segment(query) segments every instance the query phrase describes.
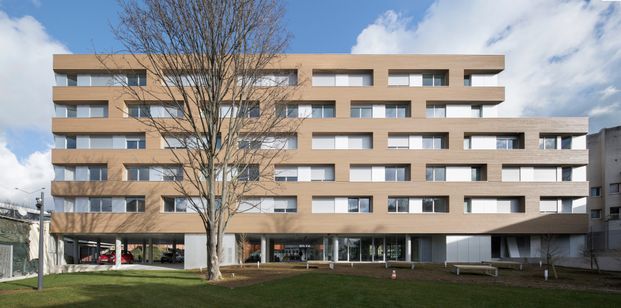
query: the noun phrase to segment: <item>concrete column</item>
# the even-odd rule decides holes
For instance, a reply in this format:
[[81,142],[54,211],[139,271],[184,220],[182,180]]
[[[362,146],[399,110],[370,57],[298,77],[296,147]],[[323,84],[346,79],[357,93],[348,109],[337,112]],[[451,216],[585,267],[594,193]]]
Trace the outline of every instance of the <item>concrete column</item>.
[[175,263],[176,259],[176,240],[173,240],[172,247],[172,263]]
[[406,251],[405,260],[409,262],[411,262],[412,258],[412,253],[411,255],[412,249],[411,235],[407,235],[405,236],[406,246]]
[[146,263],[147,257],[146,255],[147,251],[147,244],[145,239],[143,239],[142,246],[142,263]]
[[150,238],[148,240],[147,257],[148,255],[148,264],[153,264],[153,240],[154,239]]
[[62,234],[57,234],[56,237],[56,258],[55,263],[57,267],[57,272],[61,271],[64,259],[64,243]]
[[267,238],[265,235],[261,235],[261,263],[266,263],[267,261]]
[[333,240],[333,260],[334,262],[338,261],[338,253],[339,249],[338,244],[338,239],[335,235],[332,240]]
[[326,250],[328,246],[327,244],[328,244],[329,239],[327,237],[323,237],[322,242],[323,240],[323,246],[324,248],[322,254],[322,260],[325,261],[327,260],[327,254],[328,252]]
[[99,239],[97,240],[96,249],[96,258],[95,262],[96,264],[100,256],[101,250],[101,240]]
[[79,264],[80,256],[79,243],[79,239],[78,241],[77,237],[74,237],[74,245],[73,250],[74,264]]
[[121,264],[122,253],[122,249],[121,245],[122,243],[121,239],[118,235],[115,240],[115,268],[120,268]]

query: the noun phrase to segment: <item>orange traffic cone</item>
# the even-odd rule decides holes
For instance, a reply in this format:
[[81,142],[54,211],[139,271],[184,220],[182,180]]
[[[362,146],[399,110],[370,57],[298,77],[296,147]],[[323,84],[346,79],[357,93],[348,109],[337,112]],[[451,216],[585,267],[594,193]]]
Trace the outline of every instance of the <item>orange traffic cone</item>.
[[393,270],[391,275],[391,279],[394,280],[398,279],[397,278],[397,275],[395,270]]

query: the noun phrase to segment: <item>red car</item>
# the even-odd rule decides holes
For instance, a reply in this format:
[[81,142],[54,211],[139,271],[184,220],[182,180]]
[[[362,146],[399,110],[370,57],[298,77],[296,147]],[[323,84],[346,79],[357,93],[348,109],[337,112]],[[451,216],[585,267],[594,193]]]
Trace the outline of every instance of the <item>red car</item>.
[[[109,263],[114,264],[116,263],[116,253],[113,251],[105,254],[100,255],[98,259],[98,263],[101,264]],[[127,253],[122,253],[121,258],[121,263],[124,264],[131,264],[134,262],[134,258],[132,254],[129,252],[125,252]]]

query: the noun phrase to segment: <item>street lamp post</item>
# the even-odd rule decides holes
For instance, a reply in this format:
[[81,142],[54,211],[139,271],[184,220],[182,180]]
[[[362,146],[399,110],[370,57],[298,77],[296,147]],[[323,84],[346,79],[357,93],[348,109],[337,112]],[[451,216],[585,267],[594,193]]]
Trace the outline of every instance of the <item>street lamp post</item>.
[[44,206],[44,193],[42,190],[40,198],[36,198],[36,205],[40,212],[39,213],[39,260],[38,281],[38,291],[42,291],[43,289],[44,260],[44,215],[45,211]]

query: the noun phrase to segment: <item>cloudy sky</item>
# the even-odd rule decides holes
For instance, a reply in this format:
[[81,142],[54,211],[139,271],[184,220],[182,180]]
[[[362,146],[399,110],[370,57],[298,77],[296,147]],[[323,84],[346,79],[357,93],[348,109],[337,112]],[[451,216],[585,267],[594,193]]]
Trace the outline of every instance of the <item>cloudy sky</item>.
[[[501,82],[506,88],[506,100],[501,109],[502,116],[590,116],[590,132],[595,132],[604,127],[621,125],[621,1],[562,1],[558,0],[536,1],[411,1],[407,0],[393,1],[326,0],[302,1],[288,0],[286,22],[293,36],[289,49],[293,53],[427,53],[506,54],[506,69],[501,76]],[[53,84],[52,53],[86,53],[116,51],[122,49],[109,32],[110,26],[116,24],[117,1],[47,0],[0,0],[0,107],[0,171],[0,201],[10,199],[21,203],[34,197],[13,189],[18,187],[29,192],[49,185],[53,172],[49,163],[52,138],[50,131],[52,110],[51,89]]]

